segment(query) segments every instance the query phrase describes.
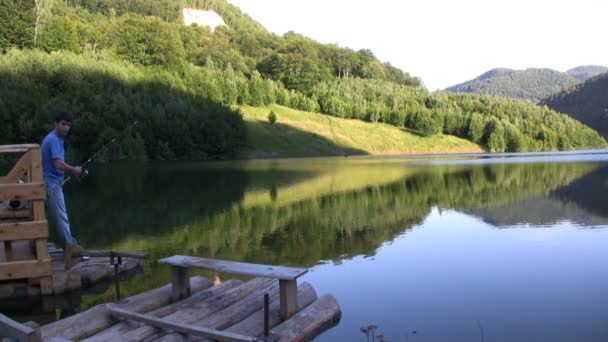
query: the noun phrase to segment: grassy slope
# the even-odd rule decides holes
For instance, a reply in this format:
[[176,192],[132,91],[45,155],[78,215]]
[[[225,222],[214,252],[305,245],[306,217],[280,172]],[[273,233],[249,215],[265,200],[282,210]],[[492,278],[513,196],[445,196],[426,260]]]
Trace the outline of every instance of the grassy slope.
[[[343,119],[315,113],[299,111],[276,105],[268,107],[241,107],[248,130],[248,144],[245,150],[246,157],[268,157],[311,156],[353,154],[401,154],[444,153],[471,152],[483,152],[479,146],[466,140],[452,136],[440,135],[429,137],[422,137],[390,125],[379,123],[369,123],[358,120]],[[268,122],[267,117],[270,110],[274,110],[278,119],[273,127]]]

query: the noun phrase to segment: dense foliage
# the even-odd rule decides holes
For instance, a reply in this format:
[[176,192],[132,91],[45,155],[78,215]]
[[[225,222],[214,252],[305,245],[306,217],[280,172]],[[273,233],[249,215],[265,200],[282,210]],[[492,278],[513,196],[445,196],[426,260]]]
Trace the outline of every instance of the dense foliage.
[[443,133],[465,138],[481,145],[493,152],[537,150],[576,149],[588,147],[603,147],[607,144],[597,133],[566,115],[555,112],[547,108],[510,99],[477,95],[442,93],[432,95],[420,88],[406,87],[390,83],[371,80],[343,79],[328,83],[322,83],[313,88],[313,97],[318,100],[321,112],[337,116],[384,122],[409,128],[424,135]]
[[542,103],[555,110],[566,113],[595,129],[599,131],[604,137],[608,137],[608,73],[606,73],[592,78],[572,89],[554,95],[544,100]]
[[[606,142],[594,132],[574,121],[547,109],[510,100],[473,95],[431,94],[421,86],[419,80],[387,63],[382,63],[368,50],[354,51],[334,45],[324,45],[293,32],[280,36],[274,35],[224,0],[65,0],[0,0],[0,80],[0,117],[6,122],[0,129],[0,143],[38,142],[49,128],[49,116],[53,110],[66,109],[77,113],[77,123],[71,145],[78,156],[86,155],[103,144],[131,120],[140,118],[147,127],[128,137],[123,145],[107,157],[192,158],[224,157],[235,153],[244,145],[245,127],[241,116],[230,108],[236,105],[266,106],[274,103],[292,108],[373,122],[383,122],[410,129],[423,135],[446,133],[469,139],[493,151],[514,151],[604,147]],[[207,27],[182,25],[182,10],[187,7],[215,10],[227,24],[212,31]]]
[[578,84],[580,81],[570,74],[548,69],[536,69],[532,68],[526,70],[494,69],[487,72],[472,80],[447,88],[446,91],[461,93],[470,93],[509,97],[536,103],[545,98],[557,92],[567,89],[572,86]]
[[77,113],[69,143],[72,158],[82,159],[113,138],[135,119],[143,123],[138,128],[129,132],[117,149],[112,150],[107,157],[118,158],[150,157],[160,159],[191,158],[210,158],[228,156],[234,153],[243,145],[245,130],[240,114],[195,92],[188,82],[166,71],[143,68],[111,60],[102,55],[84,56],[65,52],[48,54],[41,51],[27,51],[11,50],[0,59],[0,119],[3,123],[0,127],[0,143],[40,141],[51,128],[53,111],[70,108]]

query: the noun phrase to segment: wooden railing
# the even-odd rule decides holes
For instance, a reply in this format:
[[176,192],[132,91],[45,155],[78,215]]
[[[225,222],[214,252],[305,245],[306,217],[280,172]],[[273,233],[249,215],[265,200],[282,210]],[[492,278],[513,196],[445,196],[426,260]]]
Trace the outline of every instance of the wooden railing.
[[[0,281],[27,279],[31,282],[39,282],[41,294],[46,295],[52,293],[52,274],[51,261],[47,250],[48,226],[45,215],[44,203],[46,194],[44,183],[42,177],[42,163],[40,146],[33,144],[28,145],[8,145],[0,146],[0,153],[24,153],[5,177],[0,177],[0,205],[2,209],[0,213],[0,240],[4,246],[4,259],[0,254]],[[6,208],[3,202],[12,200],[21,201],[29,201],[28,208],[14,209]],[[17,255],[13,249],[16,242],[28,244],[27,255]]]

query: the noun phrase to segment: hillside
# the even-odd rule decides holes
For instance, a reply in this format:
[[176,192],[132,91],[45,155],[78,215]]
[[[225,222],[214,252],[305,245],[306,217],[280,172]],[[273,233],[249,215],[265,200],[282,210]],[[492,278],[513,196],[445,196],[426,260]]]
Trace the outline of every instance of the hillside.
[[[450,92],[467,93],[473,93],[507,97],[537,103],[541,100],[553,94],[566,89],[581,82],[576,78],[568,74],[549,69],[530,69],[524,70],[500,69],[494,69],[487,72],[472,80],[445,89]],[[581,75],[586,72],[578,73],[574,71],[575,75]]]
[[582,66],[576,67],[567,71],[568,74],[580,81],[584,81],[597,75],[608,72],[608,67],[591,65],[589,66]]
[[568,114],[574,118],[595,129],[605,137],[608,137],[608,72],[590,79],[572,89],[554,95],[542,101],[542,103],[555,110]]
[[[338,155],[387,154],[475,153],[484,151],[479,146],[466,140],[446,135],[436,135],[429,137],[423,137],[388,124],[378,123],[368,123],[358,120],[337,118],[324,115],[296,110],[276,105],[268,107],[254,107],[246,106],[241,108],[244,118],[248,133],[248,142],[243,151],[243,157],[249,158],[262,157],[280,157]],[[278,118],[277,122],[273,125],[268,124],[267,116],[271,110],[275,112]]]
[[[106,158],[193,159],[222,159],[242,155],[250,143],[267,145],[259,152],[297,154],[332,154],[343,149],[364,153],[443,151],[452,148],[441,140],[444,135],[456,136],[492,152],[597,148],[606,147],[606,141],[595,132],[566,116],[543,107],[503,98],[470,94],[431,94],[409,73],[382,62],[366,49],[355,51],[332,44],[322,44],[292,31],[280,36],[271,33],[258,23],[224,0],[135,0],[85,1],[45,1],[40,9],[28,1],[0,1],[0,54],[0,117],[4,123],[0,128],[0,144],[40,141],[50,127],[50,119],[57,109],[75,112],[74,130],[68,149],[74,160],[89,155],[107,142],[133,120],[141,121],[143,129],[128,135],[121,144],[108,152]],[[291,114],[306,116],[305,112],[327,114],[313,119],[339,123],[331,117],[360,120],[358,125],[345,125],[344,141],[328,138],[325,147],[317,149],[319,135],[303,134],[298,144],[289,144],[281,130],[274,130],[275,137],[246,141],[259,126],[251,125],[234,108],[247,106],[263,108],[278,105],[296,110]],[[401,131],[413,132],[424,139],[402,141]],[[186,25],[193,17],[199,18],[198,24]],[[361,136],[368,136],[369,140],[354,141]],[[389,125],[393,127],[390,132],[383,129]]]

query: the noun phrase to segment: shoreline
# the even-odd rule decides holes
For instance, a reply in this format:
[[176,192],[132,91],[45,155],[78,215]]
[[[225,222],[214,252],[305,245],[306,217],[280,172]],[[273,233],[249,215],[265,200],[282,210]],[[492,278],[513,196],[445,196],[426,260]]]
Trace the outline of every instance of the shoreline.
[[225,161],[252,160],[279,159],[319,158],[326,157],[347,157],[380,156],[401,156],[442,155],[476,154],[488,153],[487,151],[481,148],[475,148],[471,149],[467,148],[465,149],[432,151],[434,150],[394,151],[388,151],[367,153],[357,150],[352,150],[336,151],[335,153],[317,152],[247,152],[239,154],[237,157],[233,158],[221,159]]

